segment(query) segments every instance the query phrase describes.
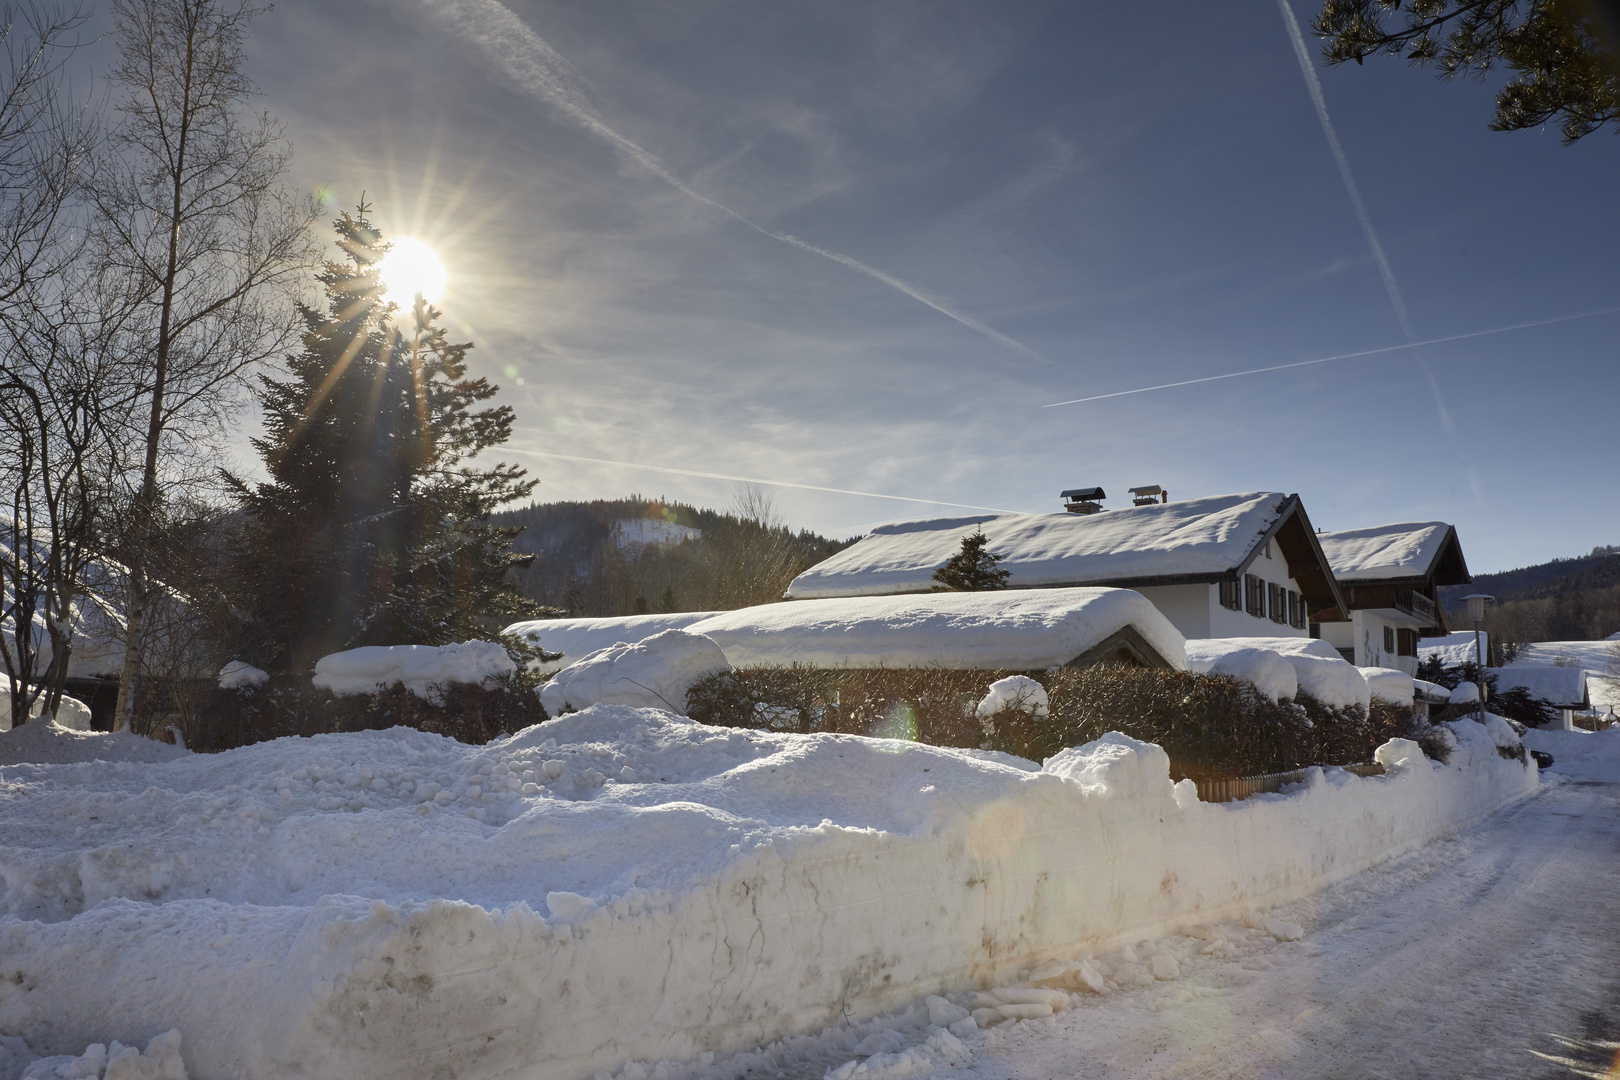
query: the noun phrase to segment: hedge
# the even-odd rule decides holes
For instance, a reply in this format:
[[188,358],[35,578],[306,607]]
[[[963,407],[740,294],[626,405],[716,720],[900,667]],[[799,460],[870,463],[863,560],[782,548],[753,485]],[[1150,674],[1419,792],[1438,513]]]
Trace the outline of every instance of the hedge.
[[[699,682],[688,695],[688,714],[707,724],[801,733],[830,732],[903,738],[935,745],[996,750],[1037,761],[1115,730],[1163,746],[1170,756],[1173,778],[1216,779],[1283,771],[1314,765],[1344,765],[1369,761],[1377,747],[1394,736],[1416,739],[1431,757],[1444,759],[1445,737],[1407,707],[1375,702],[1371,710],[1331,707],[1303,693],[1293,702],[1272,703],[1242,679],[1190,672],[1097,666],[1044,672],[766,667],[720,673]],[[981,721],[973,712],[991,682],[1017,673],[1042,683],[1050,699],[1050,715],[1042,718],[1011,708]]]

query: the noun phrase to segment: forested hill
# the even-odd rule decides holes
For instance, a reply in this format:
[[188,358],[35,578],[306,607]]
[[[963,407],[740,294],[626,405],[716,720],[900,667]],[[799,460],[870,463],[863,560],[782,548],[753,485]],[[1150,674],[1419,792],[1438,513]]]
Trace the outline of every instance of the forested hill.
[[776,600],[795,575],[851,543],[785,528],[767,497],[749,496],[731,513],[631,495],[626,499],[540,503],[492,515],[493,524],[525,527],[513,547],[536,555],[533,565],[514,574],[523,593],[561,612],[582,617],[654,612],[728,609]]
[[1595,548],[1590,554],[1497,573],[1475,575],[1472,585],[1446,587],[1440,592],[1453,628],[1466,626],[1461,597],[1480,591],[1496,598],[1485,623],[1504,642],[1601,639],[1620,630],[1620,545]]

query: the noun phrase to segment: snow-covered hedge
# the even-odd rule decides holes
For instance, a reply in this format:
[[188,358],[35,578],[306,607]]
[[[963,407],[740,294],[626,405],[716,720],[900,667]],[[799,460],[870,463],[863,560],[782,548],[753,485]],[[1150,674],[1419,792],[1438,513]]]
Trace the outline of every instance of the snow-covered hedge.
[[[1384,703],[1332,707],[1297,689],[1278,702],[1247,679],[1236,675],[1104,667],[1020,673],[961,671],[933,668],[862,670],[776,667],[743,669],[698,681],[688,697],[689,714],[705,723],[804,733],[826,731],[867,735],[900,733],[934,745],[994,749],[1038,760],[1116,729],[1166,748],[1177,776],[1230,777],[1289,770],[1312,765],[1343,765],[1370,761],[1375,748],[1394,736],[1419,740],[1434,754],[1443,752],[1426,722],[1413,716],[1409,707]],[[989,703],[1009,706],[992,717],[983,709],[991,685],[1014,676],[1042,687],[1041,710],[1013,707],[999,695]],[[1269,657],[1288,674],[1296,668],[1272,652]],[[1329,661],[1307,654],[1289,658],[1308,664]]]

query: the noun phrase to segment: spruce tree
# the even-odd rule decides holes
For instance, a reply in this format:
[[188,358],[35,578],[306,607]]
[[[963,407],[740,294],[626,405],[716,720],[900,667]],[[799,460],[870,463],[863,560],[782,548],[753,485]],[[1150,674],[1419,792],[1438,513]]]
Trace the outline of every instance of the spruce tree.
[[468,460],[509,438],[514,415],[509,407],[475,408],[498,392],[487,380],[467,378],[465,357],[471,343],[452,344],[436,323],[441,315],[419,296],[405,317],[384,298],[378,267],[388,249],[362,207],[334,223],[345,261],[327,263],[319,279],[326,290],[326,311],[304,307],[303,352],[288,359],[289,378],[261,377],[259,397],[268,433],[254,443],[272,480],[252,487],[236,482],[247,523],[241,536],[239,584],[249,619],[244,656],[269,670],[307,671],[324,653],[370,644],[440,644],[485,634],[536,609],[507,582],[507,570],[533,560],[511,549],[519,529],[492,526],[488,515],[500,505],[529,494],[537,483],[515,466],[472,467]]
[[988,539],[979,528],[974,533],[963,537],[960,551],[937,569],[931,577],[941,585],[935,587],[935,591],[985,591],[1005,588],[1011,572],[998,566],[1001,557],[986,550]]

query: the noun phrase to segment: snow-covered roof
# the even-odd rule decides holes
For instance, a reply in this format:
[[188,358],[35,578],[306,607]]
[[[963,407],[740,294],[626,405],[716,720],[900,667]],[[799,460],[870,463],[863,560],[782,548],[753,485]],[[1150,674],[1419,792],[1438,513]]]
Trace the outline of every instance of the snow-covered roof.
[[633,644],[668,629],[683,629],[698,621],[713,616],[716,612],[687,612],[616,617],[534,620],[515,623],[505,628],[502,633],[519,635],[547,652],[563,653],[562,659],[537,665],[536,670],[543,672],[556,671],[596,651],[620,643]]
[[1434,562],[1452,528],[1443,521],[1393,524],[1318,534],[1318,540],[1340,582],[1423,576]]
[[987,550],[1000,557],[1000,567],[1010,572],[1008,586],[1015,589],[1083,585],[1142,585],[1218,579],[1241,569],[1258,549],[1259,543],[1299,508],[1297,498],[1279,493],[1246,493],[1111,510],[1091,515],[1063,513],[964,516],[899,522],[879,526],[859,542],[801,573],[790,585],[786,595],[795,599],[927,592],[936,586],[933,571],[959,551],[962,538],[981,528],[989,541]]
[[[1443,665],[1450,666],[1476,661],[1476,646],[1475,631],[1453,631],[1441,637],[1419,639],[1419,659],[1428,659],[1437,655]],[[1478,648],[1488,660],[1490,651],[1489,632],[1480,630]]]
[[1581,667],[1560,667],[1529,664],[1515,664],[1489,670],[1497,676],[1497,691],[1505,691],[1515,688],[1523,688],[1536,697],[1563,708],[1585,708],[1588,702],[1587,687],[1587,674]]
[[1127,590],[1099,588],[1060,589],[916,594],[887,597],[855,597],[776,603],[723,613],[686,627],[717,641],[734,667],[799,664],[820,667],[912,667],[938,665],[950,668],[1037,670],[1069,663],[1126,627],[1132,628],[1167,662],[1178,669],[1187,666],[1183,639],[1169,621],[1141,594]]

